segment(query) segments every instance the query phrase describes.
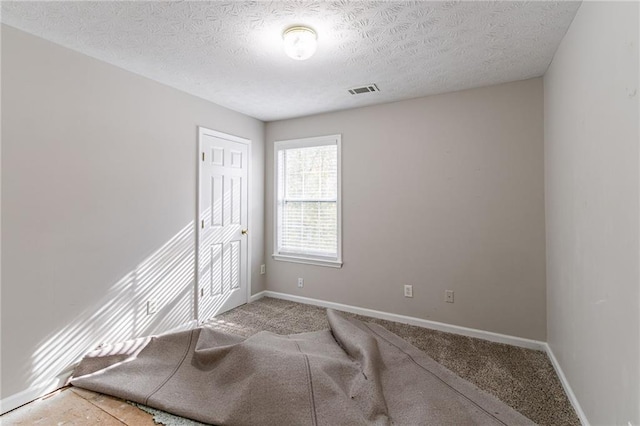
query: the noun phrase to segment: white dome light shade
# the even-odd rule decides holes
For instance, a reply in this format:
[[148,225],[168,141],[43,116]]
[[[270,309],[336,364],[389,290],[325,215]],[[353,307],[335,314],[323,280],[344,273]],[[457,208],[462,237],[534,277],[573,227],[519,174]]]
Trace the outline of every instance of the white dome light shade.
[[311,57],[315,53],[317,46],[317,37],[315,31],[307,27],[295,26],[284,31],[283,36],[285,53],[294,60],[305,60]]

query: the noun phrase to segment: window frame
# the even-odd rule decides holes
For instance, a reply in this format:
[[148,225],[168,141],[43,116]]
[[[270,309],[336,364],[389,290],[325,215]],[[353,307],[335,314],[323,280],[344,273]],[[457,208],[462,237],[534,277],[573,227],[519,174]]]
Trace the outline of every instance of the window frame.
[[[274,172],[273,182],[274,184],[273,189],[273,252],[272,256],[274,260],[291,262],[338,268],[342,268],[342,223],[341,200],[342,196],[341,185],[342,166],[341,151],[341,133],[332,135],[276,141],[274,143],[273,174]],[[336,258],[297,253],[279,252],[278,242],[279,240],[279,230],[278,226],[279,218],[279,203],[278,199],[279,179],[278,173],[279,165],[279,152],[284,150],[291,149],[305,148],[329,145],[336,145],[337,149],[337,197],[336,201],[337,217],[337,243]]]

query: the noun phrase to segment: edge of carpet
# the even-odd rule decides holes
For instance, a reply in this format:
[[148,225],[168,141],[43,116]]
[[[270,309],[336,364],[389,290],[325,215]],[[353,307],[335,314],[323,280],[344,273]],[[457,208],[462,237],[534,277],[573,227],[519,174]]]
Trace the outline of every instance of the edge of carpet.
[[164,411],[131,401],[125,401],[129,404],[138,408],[143,411],[152,415],[154,423],[166,426],[210,426],[210,425],[193,420],[168,413]]

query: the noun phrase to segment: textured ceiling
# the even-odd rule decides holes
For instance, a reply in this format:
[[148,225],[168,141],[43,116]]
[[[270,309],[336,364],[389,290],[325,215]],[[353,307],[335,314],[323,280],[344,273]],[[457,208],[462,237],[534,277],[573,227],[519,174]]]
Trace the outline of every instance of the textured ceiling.
[[[231,2],[71,2],[2,2],[1,22],[240,112],[267,121],[399,100],[540,76],[545,72],[580,3],[576,2],[381,2],[341,1]],[[282,31],[293,24],[305,24],[317,30],[319,44],[317,54],[307,61],[294,61],[283,54],[281,39]],[[351,96],[346,89],[376,82],[381,92]]]

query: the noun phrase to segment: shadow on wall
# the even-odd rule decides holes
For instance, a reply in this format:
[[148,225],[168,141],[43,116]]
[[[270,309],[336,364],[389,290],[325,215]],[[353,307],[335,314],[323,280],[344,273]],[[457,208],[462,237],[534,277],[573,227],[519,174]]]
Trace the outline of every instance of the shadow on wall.
[[[62,329],[50,335],[40,343],[32,356],[32,368],[26,384],[27,387],[62,386],[75,365],[85,353],[103,343],[111,343],[159,333],[185,324],[194,319],[194,273],[195,269],[194,236],[194,223],[191,222],[161,247],[113,285],[99,302],[89,307],[72,322]],[[147,315],[147,303],[150,299],[156,302],[157,310],[154,314]],[[53,384],[54,377],[57,383]]]

